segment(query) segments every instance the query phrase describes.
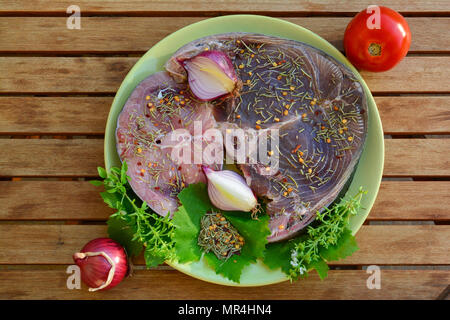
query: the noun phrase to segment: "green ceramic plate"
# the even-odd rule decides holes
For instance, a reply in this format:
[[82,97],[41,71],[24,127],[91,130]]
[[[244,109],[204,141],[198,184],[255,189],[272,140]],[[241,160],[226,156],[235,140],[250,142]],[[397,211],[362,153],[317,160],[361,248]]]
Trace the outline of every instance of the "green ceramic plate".
[[[320,49],[332,56],[350,68],[362,82],[368,99],[369,111],[369,127],[366,145],[353,180],[347,194],[352,195],[356,194],[360,186],[369,192],[363,199],[363,210],[356,216],[351,218],[351,230],[356,233],[366,218],[376,198],[382,176],[384,157],[383,131],[376,105],[369,89],[357,71],[339,51],[327,41],[310,31],[292,23],[279,19],[254,15],[232,15],[208,19],[185,27],[161,40],[144,55],[130,71],[119,88],[112,105],[107,122],[105,140],[105,165],[108,170],[113,166],[120,166],[120,161],[116,149],[115,133],[117,118],[129,96],[138,83],[148,76],[163,69],[164,64],[173,53],[184,44],[207,35],[231,32],[252,32],[281,37],[301,41]],[[286,275],[279,270],[271,270],[259,261],[247,267],[243,271],[240,284],[236,284],[217,274],[202,261],[186,264],[169,263],[172,267],[193,277],[206,281],[224,285],[245,286],[258,286],[271,284],[287,280]]]

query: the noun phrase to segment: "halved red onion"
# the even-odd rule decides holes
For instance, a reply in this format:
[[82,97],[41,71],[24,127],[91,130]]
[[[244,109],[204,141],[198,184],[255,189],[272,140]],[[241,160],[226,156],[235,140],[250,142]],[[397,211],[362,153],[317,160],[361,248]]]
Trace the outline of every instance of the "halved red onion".
[[203,101],[209,101],[228,94],[232,93],[235,88],[238,81],[232,62],[226,54],[220,51],[211,50],[213,51],[204,51],[198,55],[190,59],[185,60],[181,62],[188,74],[188,80],[192,93],[199,99]]
[[106,290],[112,288],[122,281],[128,271],[128,264],[126,252],[120,244],[113,240],[108,238],[97,238],[87,243],[80,252],[74,254],[73,257],[74,262],[80,267],[82,281],[90,287],[88,291]]

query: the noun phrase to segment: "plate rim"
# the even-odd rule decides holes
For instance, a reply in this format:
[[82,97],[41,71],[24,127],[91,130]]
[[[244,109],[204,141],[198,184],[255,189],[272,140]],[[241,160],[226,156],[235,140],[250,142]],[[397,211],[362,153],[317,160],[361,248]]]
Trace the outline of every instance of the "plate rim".
[[[163,38],[155,44],[143,55],[139,59],[130,70],[124,78],[116,93],[110,108],[105,129],[104,152],[105,167],[108,171],[111,166],[110,160],[108,156],[108,144],[111,139],[111,132],[115,133],[116,123],[113,118],[114,117],[113,110],[121,93],[126,85],[127,81],[139,68],[141,63],[152,54],[152,50],[155,50],[165,42],[169,42],[180,34],[211,23],[222,23],[228,20],[239,19],[256,19],[260,23],[265,22],[285,25],[307,34],[322,43],[328,50],[320,49],[350,69],[360,80],[367,98],[369,107],[372,105],[370,112],[372,113],[369,119],[369,125],[376,125],[374,135],[381,138],[377,139],[381,162],[380,165],[376,183],[377,187],[374,192],[373,199],[368,206],[364,208],[367,212],[362,220],[361,218],[351,226],[352,234],[356,234],[359,230],[369,214],[378,194],[381,182],[384,165],[384,135],[381,120],[376,103],[367,84],[356,68],[352,65],[341,52],[326,40],[317,34],[301,26],[286,20],[262,15],[244,14],[236,14],[209,18],[193,23],[183,27]],[[165,263],[177,270],[194,278],[204,281],[216,284],[239,287],[248,287],[268,285],[283,282],[288,280],[287,276],[278,269],[268,271],[271,273],[278,273],[278,278],[267,281],[261,281],[253,283],[236,283],[218,274],[212,279],[192,272],[192,267],[205,262],[202,258],[199,262],[180,264],[172,261],[165,261]],[[367,147],[367,142],[361,155],[362,157]],[[209,33],[196,38],[197,39],[211,34]],[[260,264],[261,263],[258,261],[250,266]],[[112,138],[115,142],[115,134]],[[251,32],[249,31],[240,31],[243,32]],[[272,35],[266,33],[261,34]]]

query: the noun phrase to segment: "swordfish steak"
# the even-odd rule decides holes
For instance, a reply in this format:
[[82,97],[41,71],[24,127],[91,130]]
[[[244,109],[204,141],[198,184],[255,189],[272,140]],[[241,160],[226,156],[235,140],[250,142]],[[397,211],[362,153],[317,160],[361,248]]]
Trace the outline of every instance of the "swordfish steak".
[[[349,184],[363,149],[368,127],[367,101],[361,83],[351,71],[326,53],[301,42],[256,34],[242,33],[229,33],[206,37],[192,42],[179,49],[166,64],[166,69],[177,83],[186,83],[187,75],[180,62],[195,56],[204,50],[217,50],[226,53],[233,63],[243,88],[237,95],[213,102],[216,126],[222,130],[237,128],[255,129],[258,135],[273,129],[279,129],[279,145],[275,146],[278,156],[278,170],[273,170],[262,163],[243,163],[239,165],[249,185],[257,196],[267,199],[267,213],[271,216],[270,224],[271,234],[267,240],[272,242],[290,238],[314,220],[316,214],[334,202]],[[236,146],[228,147],[227,154],[232,154]]]

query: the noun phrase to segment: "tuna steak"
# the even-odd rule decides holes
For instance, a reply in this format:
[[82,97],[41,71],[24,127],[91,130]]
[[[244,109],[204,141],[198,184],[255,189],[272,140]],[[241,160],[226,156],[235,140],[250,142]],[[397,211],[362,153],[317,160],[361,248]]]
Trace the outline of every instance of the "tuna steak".
[[[250,164],[248,152],[246,162],[239,165],[249,185],[256,194],[267,202],[267,213],[271,216],[270,227],[272,232],[268,240],[272,242],[290,238],[314,220],[316,214],[337,199],[350,180],[362,151],[367,131],[367,105],[362,86],[350,70],[323,52],[300,42],[256,34],[231,33],[207,37],[194,41],[179,49],[166,64],[167,73],[162,72],[145,79],[133,92],[119,117],[116,135],[118,152],[122,160],[127,160],[129,167],[128,173],[132,178],[131,185],[136,194],[158,213],[163,215],[174,212],[177,206],[176,194],[187,184],[206,180],[198,164],[179,164],[169,156],[174,144],[171,135],[177,128],[185,128],[193,134],[192,121],[202,120],[203,132],[210,128],[218,128],[224,133],[233,128],[252,129],[258,135],[262,135],[273,129],[279,129],[280,142],[276,149],[278,169],[274,171],[261,162]],[[225,52],[230,58],[240,79],[238,95],[207,103],[196,101],[190,94],[186,84],[186,72],[179,62],[195,56],[204,50],[219,50]],[[232,154],[237,145],[227,146],[225,152]]]
[[[317,212],[322,210],[336,200],[353,173],[362,151],[367,131],[367,104],[362,85],[351,71],[333,58],[319,50],[300,42],[256,34],[240,33],[231,33],[207,37],[194,41],[179,49],[167,63],[166,68],[176,81],[182,83],[186,81],[186,73],[179,61],[193,57],[205,50],[221,50],[229,56],[243,85],[238,97],[216,101],[214,110],[217,123],[222,130],[239,127],[245,129],[254,128],[259,133],[275,128],[279,128],[279,171],[266,170],[260,163],[239,165],[248,183],[257,195],[267,199],[267,212],[271,217],[270,227],[272,232],[269,238],[270,242],[286,239],[294,235],[314,220]],[[225,150],[230,154],[234,150]]]
[[[173,214],[178,206],[176,195],[188,184],[207,181],[201,169],[201,164],[195,164],[190,154],[187,163],[179,163],[178,157],[172,157],[172,150],[179,143],[184,143],[171,135],[178,129],[186,129],[191,136],[195,134],[193,124],[197,121],[201,122],[204,131],[217,126],[212,113],[211,105],[195,101],[188,93],[184,84],[176,84],[166,72],[160,72],[147,78],[138,85],[127,101],[119,117],[116,132],[117,149],[120,159],[128,164],[128,174],[131,178],[130,184],[135,193],[156,212],[161,215]],[[188,142],[192,144],[191,151],[195,152],[193,140]],[[220,169],[222,165],[217,165],[214,169]]]

